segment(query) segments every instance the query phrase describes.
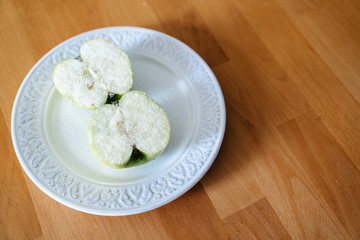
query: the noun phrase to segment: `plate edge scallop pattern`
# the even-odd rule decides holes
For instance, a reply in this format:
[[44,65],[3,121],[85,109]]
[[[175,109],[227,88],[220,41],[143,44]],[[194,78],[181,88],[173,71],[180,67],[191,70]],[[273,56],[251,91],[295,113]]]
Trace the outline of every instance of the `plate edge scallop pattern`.
[[[222,96],[221,90],[217,86],[217,81],[205,63],[182,43],[164,34],[151,30],[136,28],[126,28],[119,27],[113,28],[96,30],[82,34],[69,40],[46,56],[34,71],[27,77],[20,97],[15,115],[15,132],[19,153],[30,171],[52,192],[68,200],[69,204],[64,204],[79,210],[86,208],[102,209],[106,211],[119,211],[123,210],[139,212],[138,208],[142,206],[146,208],[153,209],[148,205],[161,206],[173,195],[187,187],[189,183],[197,182],[199,178],[212,162],[211,156],[217,144],[221,144],[222,137],[220,131],[224,116],[220,116],[224,107],[221,100]],[[199,116],[200,121],[198,134],[193,145],[184,158],[175,165],[161,175],[144,184],[140,184],[128,187],[117,187],[103,186],[81,181],[62,169],[51,157],[45,145],[41,132],[41,112],[44,98],[52,85],[52,71],[57,62],[65,58],[76,57],[80,46],[86,40],[97,37],[112,40],[128,52],[136,45],[136,50],[162,58],[175,64],[188,75],[197,94],[200,109]],[[84,207],[80,209],[73,205],[74,203]]]

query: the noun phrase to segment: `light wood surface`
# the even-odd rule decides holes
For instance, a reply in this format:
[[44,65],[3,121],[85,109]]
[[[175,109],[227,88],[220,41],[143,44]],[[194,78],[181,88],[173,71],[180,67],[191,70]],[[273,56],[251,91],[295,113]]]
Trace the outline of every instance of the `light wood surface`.
[[[177,1],[153,0],[30,1],[24,0],[0,0],[0,163],[0,239],[360,239],[360,2],[356,0],[191,0]],[[227,108],[227,127],[222,147],[213,165],[205,176],[193,189],[169,204],[146,213],[122,217],[106,217],[87,214],[65,207],[49,197],[36,187],[23,171],[16,157],[11,140],[11,112],[14,99],[21,82],[34,64],[48,51],[70,37],[89,30],[110,26],[140,26],[165,32],[186,43],[201,55],[213,70],[222,88]]]

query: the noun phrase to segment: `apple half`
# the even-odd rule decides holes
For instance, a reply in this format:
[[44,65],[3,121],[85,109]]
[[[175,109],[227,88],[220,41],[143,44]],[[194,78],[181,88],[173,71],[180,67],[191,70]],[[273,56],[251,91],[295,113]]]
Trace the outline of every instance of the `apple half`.
[[74,59],[65,59],[59,62],[55,67],[53,74],[53,80],[56,87],[61,94],[69,100],[84,108],[95,109],[102,105],[107,101],[109,93],[121,95],[131,90],[133,83],[133,73],[130,61],[128,55],[117,45],[113,42],[105,39],[97,38],[86,41],[80,48],[80,56]]
[[89,140],[91,148],[98,159],[105,164],[114,168],[124,168],[141,165],[153,159],[165,149],[170,139],[170,125],[169,120],[164,110],[152,99],[143,92],[139,91],[131,91],[124,94],[116,105],[112,104],[106,104],[95,110],[90,119],[89,124]]

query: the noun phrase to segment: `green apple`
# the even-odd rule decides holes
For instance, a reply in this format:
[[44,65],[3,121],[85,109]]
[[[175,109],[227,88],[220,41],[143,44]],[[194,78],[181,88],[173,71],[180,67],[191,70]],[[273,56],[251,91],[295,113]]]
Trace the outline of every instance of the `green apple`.
[[91,148],[98,159],[108,166],[115,168],[125,168],[143,164],[153,159],[165,149],[170,139],[170,125],[169,120],[164,110],[152,99],[144,93],[139,91],[131,91],[124,94],[120,99],[116,105],[112,104],[106,104],[95,110],[90,119],[89,124],[89,140]]
[[105,39],[96,38],[86,41],[80,48],[80,56],[74,59],[65,59],[59,62],[56,66],[53,73],[54,84],[60,93],[69,100],[84,108],[95,109],[104,104],[107,100],[109,93],[121,95],[131,90],[133,83],[133,74],[131,64],[128,55],[117,45],[113,42]]

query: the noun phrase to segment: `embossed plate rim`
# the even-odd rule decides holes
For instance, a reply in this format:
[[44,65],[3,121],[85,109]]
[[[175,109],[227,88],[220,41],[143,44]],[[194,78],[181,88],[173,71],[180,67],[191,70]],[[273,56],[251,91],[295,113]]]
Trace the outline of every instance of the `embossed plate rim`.
[[[225,130],[226,116],[224,98],[217,80],[210,68],[200,56],[188,46],[173,37],[157,31],[138,27],[110,27],[93,30],[83,33],[73,37],[63,42],[51,50],[38,61],[29,72],[21,84],[14,102],[11,123],[11,132],[14,148],[19,161],[24,170],[32,181],[44,192],[49,196],[59,202],[71,208],[84,212],[99,215],[115,216],[128,215],[144,212],[160,207],[174,200],[182,195],[190,189],[201,179],[211,166],[217,155],[223,139]],[[88,185],[97,188],[99,195],[104,194],[118,194],[118,206],[113,207],[110,202],[104,202],[105,207],[101,207],[101,202],[97,205],[92,205],[82,199],[74,198],[70,199],[70,197],[53,187],[41,180],[24,158],[24,149],[20,146],[18,134],[22,126],[18,119],[19,109],[22,98],[21,94],[25,90],[26,84],[34,73],[50,56],[63,47],[80,39],[84,39],[108,34],[112,33],[121,35],[121,32],[140,32],[161,40],[170,42],[179,52],[180,58],[179,65],[182,57],[188,60],[186,67],[190,68],[194,65],[203,70],[206,75],[198,84],[201,90],[203,81],[213,89],[214,95],[208,96],[211,91],[207,90],[202,97],[212,97],[210,102],[215,100],[215,104],[219,115],[218,122],[212,123],[201,122],[204,128],[215,126],[216,132],[216,136],[212,136],[214,133],[209,134],[213,137],[209,141],[211,150],[202,154],[197,161],[192,162],[191,155],[186,161],[185,156],[183,162],[194,164],[196,172],[191,176],[186,176],[186,181],[180,186],[170,182],[172,174],[177,171],[176,167],[184,167],[178,164],[161,175],[157,178],[152,179],[147,186],[146,193],[152,195],[143,205],[139,199],[135,206],[126,204],[126,200],[133,201],[127,198],[135,197],[126,191],[131,191],[130,187],[107,187],[94,184],[82,183],[77,183],[69,186],[81,188]],[[165,181],[168,187],[173,187],[174,191],[160,193],[158,198],[156,197],[151,184],[157,182]],[[60,168],[58,175],[65,174],[69,174],[69,178],[65,178],[64,182],[70,178],[74,181],[82,181],[71,176],[71,174]],[[48,163],[44,160],[45,163],[54,164],[53,160],[46,155]],[[204,111],[204,115],[213,106],[206,106]],[[195,74],[199,70],[192,70]],[[195,165],[200,163],[200,167]],[[199,141],[204,140],[200,137]],[[28,162],[31,157],[28,156]],[[138,185],[133,187],[137,189]]]

